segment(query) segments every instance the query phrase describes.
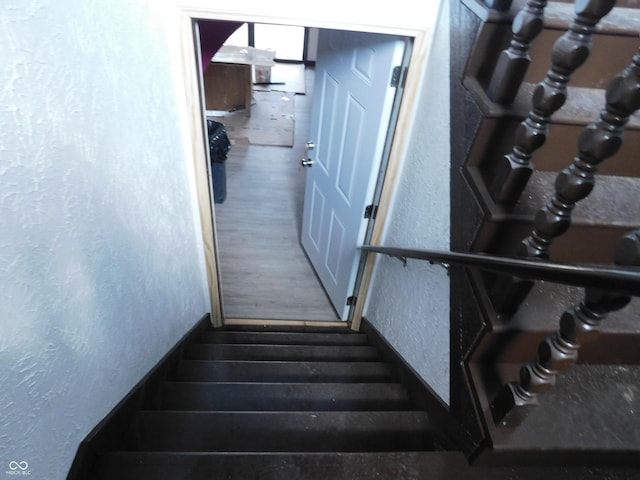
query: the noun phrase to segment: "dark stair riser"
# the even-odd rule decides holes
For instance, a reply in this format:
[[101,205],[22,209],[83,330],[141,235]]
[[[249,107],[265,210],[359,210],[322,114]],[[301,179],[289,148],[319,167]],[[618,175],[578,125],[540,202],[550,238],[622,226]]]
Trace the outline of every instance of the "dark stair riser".
[[353,384],[301,383],[285,384],[261,383],[166,383],[163,387],[158,408],[168,410],[233,411],[310,411],[405,410],[409,408],[407,393],[400,384]]
[[262,345],[207,344],[194,344],[189,347],[185,353],[185,358],[205,360],[253,360],[276,361],[334,361],[338,362],[351,361],[374,361],[378,359],[377,351],[372,347],[366,346],[347,347],[343,346],[312,346]]
[[368,382],[389,382],[392,378],[392,371],[388,364],[377,362],[324,362],[280,361],[225,361],[183,360],[178,367],[175,377],[176,381],[214,382],[283,382],[287,383],[296,382],[353,382],[357,383]]
[[[546,141],[534,154],[533,161],[536,171],[559,172],[569,166],[578,152],[578,140],[587,125],[597,120],[600,112],[605,107],[604,92],[599,93],[596,98],[586,106],[584,101],[577,102],[585,96],[584,92],[569,91],[568,104],[578,103],[575,107],[565,112],[561,110],[558,114],[565,114],[561,122],[556,122],[558,115],[552,117]],[[510,153],[513,149],[516,130],[531,106],[526,101],[527,105],[519,109],[516,116],[483,119],[477,135],[485,141],[475,143],[471,149],[468,164],[479,168],[484,175],[490,178],[490,173],[499,166],[504,156]],[[634,115],[625,129],[623,142],[617,152],[599,165],[598,175],[606,175],[640,177],[640,166],[636,160],[637,152],[640,148],[640,116]]]
[[198,341],[202,343],[245,344],[297,345],[322,345],[327,346],[331,345],[354,346],[363,346],[367,344],[367,339],[365,335],[353,333],[354,334],[346,333],[341,334],[335,333],[324,333],[278,332],[238,332],[216,331],[207,331],[200,335]]

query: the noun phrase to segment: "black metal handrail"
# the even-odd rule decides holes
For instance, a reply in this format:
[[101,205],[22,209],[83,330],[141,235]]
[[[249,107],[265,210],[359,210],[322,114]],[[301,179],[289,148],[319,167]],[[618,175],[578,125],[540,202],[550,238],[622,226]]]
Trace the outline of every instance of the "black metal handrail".
[[613,291],[633,296],[640,296],[640,268],[625,268],[605,266],[596,264],[574,264],[568,263],[495,256],[481,253],[464,253],[413,249],[383,246],[366,245],[361,247],[363,251],[383,254],[404,259],[409,258],[437,263],[450,264],[479,269],[485,271],[508,274],[513,276],[583,287],[590,287]]

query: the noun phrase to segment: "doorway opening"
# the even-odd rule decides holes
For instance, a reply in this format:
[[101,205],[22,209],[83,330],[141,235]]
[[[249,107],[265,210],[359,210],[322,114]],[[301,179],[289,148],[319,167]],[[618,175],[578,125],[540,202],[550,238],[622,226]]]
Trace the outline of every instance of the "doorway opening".
[[[311,138],[313,102],[317,89],[315,68],[301,65],[303,92],[287,92],[287,82],[278,82],[277,66],[272,73],[272,80],[265,90],[293,103],[293,126],[291,145],[264,145],[262,140],[234,139],[227,162],[227,196],[224,202],[215,205],[215,224],[219,277],[224,319],[293,320],[328,322],[348,319],[344,310],[338,312],[328,299],[325,286],[320,281],[300,243],[303,222],[306,182],[309,170],[300,167],[301,159],[309,159],[308,142]],[[381,135],[374,134],[370,141],[379,144],[374,165],[368,172],[368,178],[348,178],[349,184],[366,184],[368,201],[375,205],[380,195],[386,166],[381,157],[388,157],[399,110],[402,91],[397,84],[392,104],[389,106]],[[259,106],[258,97],[262,98],[265,88],[258,89],[256,84],[252,91],[251,118]],[[364,235],[371,235],[371,219],[356,228],[359,233],[358,245],[365,243]],[[362,74],[368,67],[369,58],[361,57],[356,68]],[[342,128],[339,134],[353,133],[355,126]],[[354,270],[349,291],[353,294],[356,274]],[[402,52],[402,62],[408,63],[410,52]],[[357,155],[357,148],[347,149],[346,154]],[[315,52],[304,51],[303,57],[315,56]],[[398,74],[390,71],[389,76],[398,80]],[[207,118],[213,117],[216,113],[205,111]],[[274,84],[285,83],[282,88],[273,88]],[[411,38],[404,38],[405,46],[411,43]],[[372,132],[359,132],[364,138]],[[225,124],[224,116],[216,118]],[[332,126],[336,119],[332,118],[328,125]],[[341,183],[342,193],[347,191]],[[359,114],[365,117],[365,109]]]

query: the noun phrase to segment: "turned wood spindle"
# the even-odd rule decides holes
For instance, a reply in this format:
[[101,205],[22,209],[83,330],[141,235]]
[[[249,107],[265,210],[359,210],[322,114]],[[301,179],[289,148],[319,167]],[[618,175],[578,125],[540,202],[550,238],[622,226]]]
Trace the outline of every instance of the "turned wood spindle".
[[509,104],[513,102],[531,62],[529,51],[532,42],[543,29],[543,19],[544,9],[547,4],[547,0],[529,0],[526,5],[515,17],[512,24],[512,38],[509,48],[502,51],[497,62],[487,89],[487,94],[492,101],[502,104]]
[[555,42],[552,52],[552,65],[543,81],[536,86],[532,98],[532,107],[527,117],[516,130],[514,146],[511,152],[502,159],[490,188],[491,195],[498,204],[511,205],[516,204],[534,169],[532,161],[533,154],[545,143],[551,115],[563,106],[567,97],[567,86],[573,73],[586,61],[590,53],[592,33],[599,22],[614,6],[616,0],[582,0],[575,3],[575,16],[568,30]]
[[[579,347],[592,341],[598,336],[600,325],[609,313],[625,307],[631,300],[631,296],[594,288],[585,288],[585,298],[578,305],[568,309],[561,315],[558,332],[546,338],[539,344],[537,359],[521,367],[518,381],[504,385],[492,403],[491,410],[495,423],[502,426],[513,426],[525,419],[527,409],[537,405],[537,396],[554,387],[558,373],[568,368],[577,361]],[[640,229],[625,236],[618,242],[614,256],[618,265],[629,266],[640,266]]]

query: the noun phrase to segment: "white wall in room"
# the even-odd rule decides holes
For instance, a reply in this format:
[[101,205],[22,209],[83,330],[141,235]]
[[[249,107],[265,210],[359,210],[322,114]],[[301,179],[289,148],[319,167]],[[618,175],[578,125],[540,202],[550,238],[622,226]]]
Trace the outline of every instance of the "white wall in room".
[[193,179],[186,160],[181,120],[169,54],[171,50],[167,11],[150,0],[4,0],[0,17],[0,202],[0,476],[4,476],[10,461],[27,462],[33,479],[64,479],[81,440],[209,308],[198,223],[194,221],[194,203],[190,187]]
[[[440,250],[449,250],[450,215],[449,188],[450,149],[449,140],[449,3],[443,1],[435,37],[423,76],[421,94],[407,152],[383,241],[383,245]],[[409,260],[405,268],[399,260],[381,256],[376,267],[368,304],[365,309],[365,316],[405,358],[445,402],[449,402],[449,280],[444,268],[415,260]]]

